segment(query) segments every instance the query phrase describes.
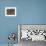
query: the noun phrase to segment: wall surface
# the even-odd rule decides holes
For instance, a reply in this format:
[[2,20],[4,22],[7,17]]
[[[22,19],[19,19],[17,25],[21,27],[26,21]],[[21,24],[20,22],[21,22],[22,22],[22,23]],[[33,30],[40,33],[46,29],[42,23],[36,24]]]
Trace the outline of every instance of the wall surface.
[[[0,0],[0,44],[7,44],[8,43],[8,39],[7,39],[9,32],[16,32],[16,35],[18,31],[17,28],[17,24],[46,24],[46,0]],[[5,7],[10,7],[8,6],[12,7],[16,7],[17,9],[16,8],[17,12],[17,16],[15,17],[6,17],[5,14]],[[16,42],[17,44],[17,40],[16,38]]]

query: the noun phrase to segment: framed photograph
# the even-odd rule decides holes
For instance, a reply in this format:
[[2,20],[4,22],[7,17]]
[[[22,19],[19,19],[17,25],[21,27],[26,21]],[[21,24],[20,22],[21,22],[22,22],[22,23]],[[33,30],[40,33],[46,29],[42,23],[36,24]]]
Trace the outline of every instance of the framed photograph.
[[16,16],[16,7],[5,7],[5,16]]

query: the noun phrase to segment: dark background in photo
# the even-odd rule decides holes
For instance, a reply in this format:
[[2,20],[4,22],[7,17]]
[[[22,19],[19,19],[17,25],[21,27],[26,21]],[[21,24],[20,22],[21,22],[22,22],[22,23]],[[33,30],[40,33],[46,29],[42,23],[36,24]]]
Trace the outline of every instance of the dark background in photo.
[[15,15],[15,9],[7,9],[7,14],[10,15]]

